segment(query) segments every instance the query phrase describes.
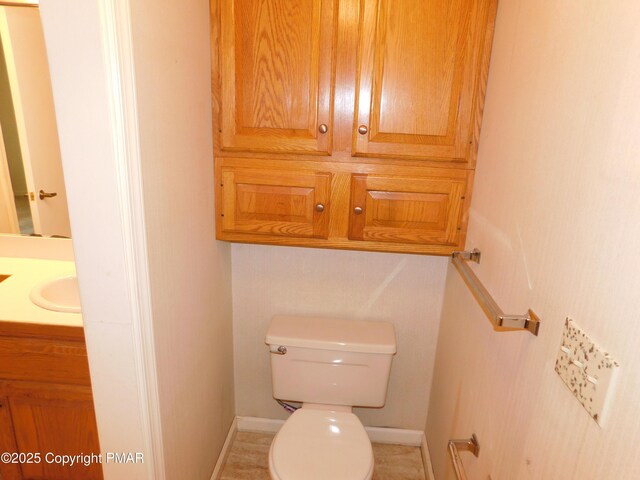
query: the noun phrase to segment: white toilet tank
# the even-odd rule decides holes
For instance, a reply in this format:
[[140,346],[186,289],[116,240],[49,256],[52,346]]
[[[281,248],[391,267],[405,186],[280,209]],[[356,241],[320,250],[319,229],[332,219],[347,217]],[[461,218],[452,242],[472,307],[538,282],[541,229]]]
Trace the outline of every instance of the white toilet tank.
[[332,405],[371,407],[382,407],[385,401],[392,358],[396,351],[396,343],[393,325],[388,322],[345,320],[312,317],[276,316],[272,319],[265,341],[270,346],[273,392],[274,399]]

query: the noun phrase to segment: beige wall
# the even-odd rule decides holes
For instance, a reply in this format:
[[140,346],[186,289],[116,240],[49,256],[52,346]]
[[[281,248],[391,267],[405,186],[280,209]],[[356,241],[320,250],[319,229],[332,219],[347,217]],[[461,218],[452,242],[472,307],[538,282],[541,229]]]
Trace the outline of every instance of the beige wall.
[[[84,0],[42,0],[41,9],[51,68],[71,218],[93,390],[102,451],[145,452],[144,464],[104,465],[105,479],[209,479],[234,415],[229,247],[215,242],[213,223],[212,147],[209,86],[208,7],[205,1],[165,2],[131,1],[131,26],[126,1]],[[105,14],[114,3],[120,10],[118,28],[125,32],[132,26],[137,115],[131,119],[140,132],[127,130],[133,137],[132,145],[122,145],[121,123],[113,119],[118,107],[130,107],[129,97],[114,96],[111,83],[128,78],[126,70],[113,72],[113,50],[106,49],[113,32]],[[137,155],[124,155],[121,148],[136,146],[136,138],[140,144],[142,193],[137,185]],[[147,279],[150,286],[152,333],[147,330]],[[142,230],[140,221],[146,223],[146,246],[136,235]],[[144,212],[136,211],[138,193],[144,195]],[[154,419],[156,398],[159,403],[160,429]],[[155,455],[164,457],[164,467],[156,468]],[[127,41],[120,45],[125,62],[128,58]],[[156,358],[148,356],[150,342]],[[163,452],[155,439],[161,435]]]
[[422,430],[425,422],[447,261],[444,257],[435,257],[235,244],[232,248],[236,406],[238,415],[271,418],[286,418],[287,414],[272,398],[269,356],[264,340],[271,317],[276,314],[300,314],[389,321],[395,324],[398,352],[393,361],[387,404],[381,409],[356,409],[357,413],[366,425],[395,427]]
[[116,173],[117,167],[109,89],[109,73],[103,57],[102,21],[99,0],[42,0],[40,9],[49,61],[72,229],[74,250],[83,310],[83,317],[100,445],[104,451],[144,452],[147,463],[125,465],[103,464],[105,479],[147,480],[154,472],[154,463],[150,447],[149,410],[144,393],[145,379],[141,372],[134,324],[136,315],[130,293],[131,261],[125,240],[122,209]]
[[[637,454],[640,395],[640,322],[636,319],[640,308],[640,263],[634,249],[640,244],[640,53],[640,7],[637,0],[610,2],[561,2],[546,0],[513,0],[500,3],[467,246],[482,249],[482,261],[475,271],[507,312],[522,313],[531,305],[543,319],[539,338],[523,333],[494,333],[454,269],[449,267],[428,421],[427,436],[438,480],[453,479],[446,451],[446,439],[477,434],[481,446],[479,459],[463,454],[469,478],[501,480],[548,479],[638,479],[640,458]],[[610,419],[602,428],[596,425],[554,372],[554,362],[561,339],[563,321],[569,315],[621,363],[621,381],[612,398]]]
[[208,3],[202,1],[164,2],[132,0],[132,22],[146,223],[160,403],[167,479],[204,479],[210,476],[234,416],[230,256],[229,245],[215,241],[214,228],[212,138],[210,90],[209,15]]

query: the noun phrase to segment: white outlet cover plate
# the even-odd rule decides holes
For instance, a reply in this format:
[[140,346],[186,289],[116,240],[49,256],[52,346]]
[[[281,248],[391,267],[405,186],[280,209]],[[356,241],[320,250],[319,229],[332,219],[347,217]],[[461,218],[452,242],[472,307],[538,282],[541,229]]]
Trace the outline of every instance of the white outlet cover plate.
[[607,400],[613,387],[613,382],[619,365],[608,353],[595,344],[587,334],[571,319],[567,317],[561,345],[555,366],[555,370],[570,390],[587,411],[592,418],[601,426],[606,413],[605,409]]

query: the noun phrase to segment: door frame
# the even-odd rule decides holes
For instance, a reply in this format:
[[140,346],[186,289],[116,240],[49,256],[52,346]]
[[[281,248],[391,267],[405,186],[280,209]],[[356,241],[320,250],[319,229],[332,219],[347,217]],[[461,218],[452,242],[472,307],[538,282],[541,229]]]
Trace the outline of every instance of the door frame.
[[[18,139],[27,188],[27,192],[35,192],[33,177],[30,158],[30,152],[27,139],[26,127],[22,108],[20,86],[17,80],[13,49],[13,42],[9,33],[8,21],[4,9],[4,5],[0,5],[0,35],[7,33],[2,42],[2,47],[4,54],[9,82],[9,87],[14,110]],[[34,230],[37,234],[41,232],[40,217],[37,202],[29,200],[29,204]]]
[[0,128],[0,221],[0,225],[6,222],[5,227],[0,228],[1,233],[20,234],[19,224],[15,202],[13,187],[11,181],[10,174],[2,130]]
[[[40,0],[40,10],[48,53],[72,227],[72,235],[83,308],[86,341],[100,442],[102,451],[144,451],[144,463],[133,465],[103,465],[105,478],[153,479],[164,480],[165,470],[151,303],[138,129],[130,0]],[[100,181],[86,181],[97,177]]]

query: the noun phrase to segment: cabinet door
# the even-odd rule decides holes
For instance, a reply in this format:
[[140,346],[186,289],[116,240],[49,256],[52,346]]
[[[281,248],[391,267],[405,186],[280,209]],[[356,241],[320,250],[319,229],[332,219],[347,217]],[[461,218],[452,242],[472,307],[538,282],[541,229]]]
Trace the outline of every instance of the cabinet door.
[[[0,396],[0,453],[17,453],[17,447],[15,443],[15,436],[8,405],[7,397]],[[19,464],[13,463],[7,463],[0,461],[0,479],[5,480],[22,480]]]
[[488,59],[496,0],[362,0],[357,93],[353,139],[353,154],[367,156],[387,156],[465,162],[475,145],[484,94],[482,69]]
[[276,171],[222,168],[223,194],[222,225],[223,232],[263,234],[302,237],[327,238],[329,225],[331,173],[297,173],[289,171]]
[[42,456],[41,463],[22,463],[20,467],[23,479],[64,480],[82,479],[87,480],[102,479],[102,466],[98,463],[93,463],[88,466],[82,464],[71,466],[63,466],[57,463],[47,463],[44,457],[47,452],[60,455],[99,454],[100,452],[91,391],[88,387],[36,384],[28,386],[15,384],[10,388],[8,397],[18,452],[40,452]]
[[465,198],[466,182],[465,171],[453,172],[453,178],[421,178],[374,176],[370,175],[353,175],[351,187],[351,208],[349,232],[349,239],[382,242],[448,245],[458,245],[460,237],[459,227]]
[[222,0],[220,16],[220,69],[221,93],[220,138],[222,150],[265,152],[327,154],[331,153],[333,52],[337,11],[336,0]]

